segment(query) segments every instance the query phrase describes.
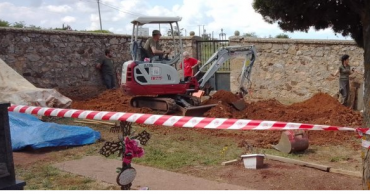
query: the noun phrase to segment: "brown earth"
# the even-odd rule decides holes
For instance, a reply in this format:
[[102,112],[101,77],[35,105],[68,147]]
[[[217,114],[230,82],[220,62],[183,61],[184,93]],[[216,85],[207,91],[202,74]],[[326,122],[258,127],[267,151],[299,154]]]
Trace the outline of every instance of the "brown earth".
[[[238,111],[228,104],[238,98],[230,92],[223,91],[219,91],[208,101],[204,104],[218,103],[219,104],[204,115],[210,117],[250,119],[321,124],[341,126],[358,127],[362,126],[362,119],[361,114],[339,104],[337,100],[326,94],[319,93],[306,101],[289,105],[284,105],[273,99],[255,102],[247,102],[247,108],[242,111]],[[206,170],[199,169],[199,167],[192,167],[181,169],[181,173],[192,174],[200,177],[214,179],[216,176],[219,181],[242,186],[246,186],[251,189],[361,189],[361,180],[358,178],[328,173],[302,167],[270,161],[266,161],[267,167],[257,171],[244,169],[241,164],[224,167],[213,167]],[[96,90],[86,90],[80,89],[64,94],[73,99],[72,109],[97,110],[142,113],[156,113],[146,108],[132,108],[129,104],[131,97],[123,95],[119,90],[106,90],[98,95]],[[246,141],[256,148],[271,148],[271,145],[277,143],[281,135],[281,131],[235,131],[200,129],[191,129],[187,128],[187,130],[195,130],[207,136],[215,136],[235,139],[235,142],[242,146],[241,142]],[[351,146],[360,149],[360,144],[355,141],[356,134],[352,132],[320,131],[309,131],[309,137],[310,145],[330,145]],[[162,126],[146,125],[145,127],[153,129],[164,135],[175,132],[172,128]],[[15,153],[14,158],[17,165],[25,162],[30,155],[19,153]],[[36,154],[31,157],[46,161],[51,160],[51,155]],[[83,93],[87,95],[89,99],[83,98]],[[30,163],[34,163],[34,160],[29,160]]]
[[[228,118],[263,120],[304,123],[331,125],[335,126],[358,127],[362,126],[362,117],[360,113],[343,106],[334,98],[327,94],[322,93],[318,93],[308,100],[290,105],[284,105],[274,99],[255,102],[246,102],[247,106],[245,110],[239,111],[232,107],[229,103],[240,99],[230,92],[221,90],[214,94],[211,99],[202,104],[219,104],[204,114],[205,117]],[[156,113],[147,108],[134,108],[129,105],[131,97],[123,95],[120,90],[106,90],[96,97],[86,100],[82,100],[74,99],[72,106],[74,109],[126,112],[145,113]],[[192,129],[208,135],[227,137],[233,138],[240,142],[246,140],[252,145],[256,147],[269,148],[280,140],[281,131],[238,131],[232,132],[221,130]],[[353,146],[357,148],[360,146],[355,142],[356,134],[352,132],[320,131],[309,131],[309,139],[311,145],[340,145],[344,142],[348,142]],[[159,126],[145,126],[155,128],[163,131],[163,133],[169,133],[171,128]]]
[[150,109],[146,108],[135,108],[130,106],[130,103],[131,97],[123,95],[121,91],[117,89],[118,90],[106,90],[101,93],[94,98],[83,100],[73,99],[72,106],[72,108],[77,109],[87,110],[108,111],[121,112],[144,113],[150,113],[154,112]]

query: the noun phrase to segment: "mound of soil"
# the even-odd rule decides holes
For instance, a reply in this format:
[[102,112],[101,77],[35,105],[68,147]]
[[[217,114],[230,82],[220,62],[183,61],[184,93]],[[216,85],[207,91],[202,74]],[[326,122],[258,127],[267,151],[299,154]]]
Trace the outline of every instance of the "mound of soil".
[[[205,117],[246,119],[304,123],[351,127],[357,128],[362,126],[362,114],[342,105],[334,98],[327,94],[321,93],[316,94],[308,100],[290,105],[284,105],[274,99],[248,103],[246,109],[242,111],[237,110],[229,104],[233,100],[239,100],[236,96],[229,92],[225,91],[219,91],[209,100],[205,104],[219,103],[219,104],[204,114]],[[256,147],[268,148],[272,145],[277,144],[281,135],[281,131],[247,131],[240,133],[224,133],[220,132],[217,136],[233,137],[241,141],[245,140],[252,145]],[[310,145],[341,145],[345,142],[349,142],[353,147],[359,147],[358,143],[354,142],[356,134],[352,132],[336,131],[308,131]]]
[[[206,117],[246,119],[305,123],[331,125],[336,126],[359,127],[362,125],[362,117],[360,113],[343,106],[334,98],[327,94],[318,93],[308,100],[290,105],[284,105],[274,99],[255,102],[246,102],[247,106],[245,110],[238,111],[228,103],[238,100],[239,98],[230,92],[221,90],[214,94],[211,99],[202,104],[219,104],[203,115]],[[73,99],[72,109],[107,111],[142,113],[150,113],[155,114],[157,113],[147,108],[134,108],[130,106],[130,96],[126,96],[119,90],[106,90],[94,98],[85,100]],[[221,130],[191,129],[204,134],[230,138],[233,138],[239,141],[247,140],[247,142],[256,147],[270,148],[271,144],[278,144],[282,131],[240,131],[232,132]],[[359,143],[354,142],[356,134],[352,132],[334,131],[309,131],[310,145],[340,145],[347,141],[352,145],[357,147]],[[164,134],[172,131],[167,127],[151,125],[147,127],[163,130]],[[87,92],[80,91],[82,94]]]
[[96,97],[91,99],[85,100],[74,100],[72,103],[72,108],[75,109],[89,110],[104,111],[124,112],[139,113],[153,113],[152,109],[146,108],[135,108],[130,106],[130,102],[131,98],[132,97],[124,95],[119,89],[115,90],[106,90],[104,91]]
[[85,86],[82,88],[83,87],[75,88],[57,88],[58,91],[64,95],[72,99],[73,100],[81,101],[90,99],[95,98],[104,91],[106,90],[105,86],[98,87],[94,86]]
[[265,120],[289,122],[307,123],[339,126],[356,127],[360,127],[362,124],[362,117],[360,113],[342,105],[334,98],[327,94],[321,93],[316,94],[308,100],[290,105],[284,105],[274,99],[248,103],[246,109],[242,111],[237,110],[228,103],[238,100],[236,96],[229,92],[224,91],[220,91],[220,96],[218,91],[213,98],[204,103],[207,104],[217,103],[219,104],[203,115],[208,117],[225,118],[250,119],[257,120]]

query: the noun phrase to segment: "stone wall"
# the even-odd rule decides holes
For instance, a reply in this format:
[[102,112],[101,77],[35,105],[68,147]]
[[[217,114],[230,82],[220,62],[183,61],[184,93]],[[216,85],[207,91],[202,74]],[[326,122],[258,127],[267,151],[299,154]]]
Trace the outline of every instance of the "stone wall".
[[[126,61],[131,59],[129,48],[131,36],[118,35],[112,34],[103,34],[67,31],[34,30],[14,28],[0,28],[0,56],[5,62],[37,87],[46,88],[61,88],[91,86],[101,86],[102,82],[100,76],[100,72],[95,69],[95,63],[98,58],[104,55],[104,50],[109,47],[113,52],[115,67],[116,71],[120,71],[121,65]],[[196,37],[185,37],[183,45],[185,49],[194,53],[195,43]],[[165,49],[169,49],[173,43],[172,39],[163,37],[161,41]],[[149,37],[141,37],[144,41]]]
[[[0,28],[0,58],[37,87],[46,88],[75,88],[87,86],[102,86],[100,74],[95,68],[95,61],[104,54],[104,50],[109,47],[113,52],[115,65],[118,73],[123,62],[131,59],[129,50],[130,36],[110,34],[102,34],[66,31],[54,31],[4,28]],[[357,47],[353,41],[300,40],[282,39],[254,39],[238,37],[230,37],[230,45],[255,45],[258,53],[257,59],[252,74],[252,82],[249,96],[262,99],[275,98],[284,102],[298,102],[309,98],[319,91],[334,95],[338,90],[338,79],[329,75],[335,72],[340,64],[340,56],[344,54],[350,54],[350,64],[357,68],[358,72],[362,73],[363,65],[363,50]],[[243,58],[232,59],[231,74],[231,89],[235,92],[238,87],[238,82]],[[185,37],[183,43],[185,50],[189,51],[193,56],[197,56],[196,49],[196,41],[201,38],[194,36],[192,37]],[[174,43],[171,38],[162,37],[162,44],[165,49],[169,49]],[[358,74],[355,80],[362,83],[362,74]],[[142,37],[143,41],[148,37]]]
[[[230,40],[230,45],[255,45],[258,55],[251,74],[252,82],[250,90],[250,94],[252,98],[260,98],[264,99],[275,98],[283,102],[291,103],[306,100],[316,93],[321,92],[327,93],[333,95],[337,93],[339,88],[338,77],[332,77],[331,74],[335,72],[341,63],[339,58],[344,54],[350,55],[350,65],[356,68],[358,73],[352,75],[353,80],[362,84],[363,78],[363,49],[357,47],[353,41],[311,40],[272,39],[256,39],[237,37],[232,37]],[[241,68],[244,58],[238,58],[232,61],[231,70],[231,91],[237,91],[238,87]]]

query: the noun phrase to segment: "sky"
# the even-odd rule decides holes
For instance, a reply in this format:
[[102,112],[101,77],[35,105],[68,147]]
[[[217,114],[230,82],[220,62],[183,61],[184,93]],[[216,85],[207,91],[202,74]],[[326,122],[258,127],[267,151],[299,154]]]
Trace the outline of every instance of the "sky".
[[[261,15],[255,12],[252,6],[253,0],[231,0],[227,1],[223,0],[100,0],[100,9],[102,24],[102,29],[111,31],[116,34],[131,34],[132,30],[132,26],[131,21],[141,16],[178,16],[183,18],[179,25],[183,29],[183,33],[189,34],[190,31],[194,31],[196,35],[204,33],[213,35],[214,38],[220,38],[221,28],[227,37],[232,36],[237,29],[241,34],[248,33],[255,33],[259,38],[274,37],[279,34],[284,33],[293,39],[330,39],[351,40],[351,37],[344,37],[338,34],[337,35],[330,29],[316,31],[312,29],[307,32],[285,32],[280,29],[277,24],[270,24],[264,21]],[[0,20],[5,20],[12,24],[16,22],[24,22],[26,26],[33,25],[48,29],[51,28],[60,28],[64,25],[69,25],[74,30],[99,30],[100,26],[97,0],[0,0]],[[162,25],[160,30],[164,35],[169,27]],[[149,27],[150,31],[160,28],[156,25],[143,26]]]

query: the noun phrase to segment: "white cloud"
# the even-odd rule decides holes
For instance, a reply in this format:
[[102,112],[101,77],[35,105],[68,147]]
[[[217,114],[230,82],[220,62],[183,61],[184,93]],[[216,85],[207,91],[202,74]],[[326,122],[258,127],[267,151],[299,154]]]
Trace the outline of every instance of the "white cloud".
[[[120,33],[131,34],[132,28],[131,21],[137,17],[145,15],[160,16],[178,16],[183,17],[179,27],[186,29],[188,35],[190,31],[194,31],[198,36],[199,30],[203,33],[203,24],[207,34],[212,32],[217,39],[222,28],[228,36],[233,35],[235,30],[239,30],[241,34],[245,33],[254,32],[260,37],[274,36],[284,32],[275,24],[268,24],[263,20],[261,15],[255,12],[251,5],[253,0],[234,0],[230,1],[218,0],[204,0],[200,1],[188,0],[174,0],[170,2],[153,0],[101,0],[100,9],[103,29],[107,29],[111,30],[115,33]],[[44,28],[53,28],[62,26],[62,23],[73,23],[72,28],[78,30],[96,30],[100,28],[98,9],[96,0],[89,0],[37,1],[38,7],[28,6],[29,2],[21,6],[18,4],[10,3],[10,0],[6,0],[7,2],[0,2],[0,18],[11,23],[23,21],[28,25],[33,25],[40,26]],[[302,32],[286,33],[293,38],[316,38],[329,39],[333,38],[338,39],[343,37],[340,36],[336,37],[331,29],[320,31],[310,30],[308,34]],[[161,31],[164,33],[168,28],[161,24]],[[149,30],[158,29],[158,25],[151,25]]]
[[76,18],[71,16],[65,16],[67,17],[63,17],[62,20],[63,23],[70,23],[68,24],[75,22],[76,20]]
[[67,13],[71,11],[73,9],[68,5],[55,6],[53,5],[49,5],[45,7],[47,8],[47,10],[51,12],[60,13]]
[[[90,22],[91,22],[89,27],[87,27],[87,30],[96,30],[100,29],[100,25],[99,16],[95,14],[91,14],[90,17]],[[104,30],[105,29],[107,28],[104,28],[104,25],[102,25]]]

